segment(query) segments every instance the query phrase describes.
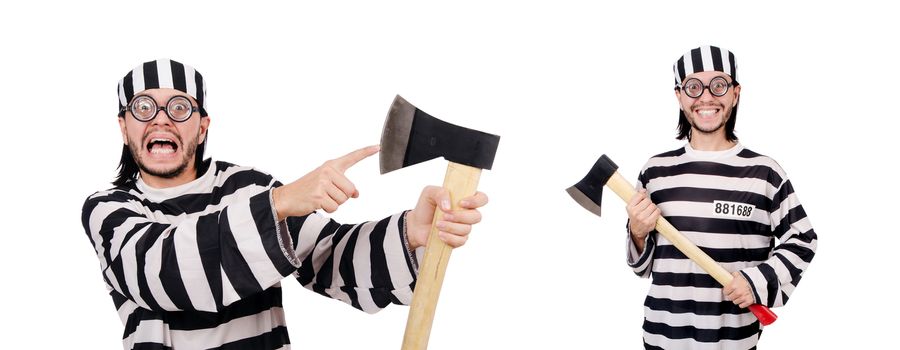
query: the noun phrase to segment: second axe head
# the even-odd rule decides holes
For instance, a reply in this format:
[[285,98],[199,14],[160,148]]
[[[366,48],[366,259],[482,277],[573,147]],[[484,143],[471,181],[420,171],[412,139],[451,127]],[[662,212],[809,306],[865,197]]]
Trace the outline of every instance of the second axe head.
[[491,169],[499,142],[499,136],[451,124],[429,115],[397,95],[392,104],[385,122],[381,139],[380,170],[382,174],[439,157],[443,157],[452,162],[482,169]]
[[601,204],[603,189],[606,184],[612,175],[617,171],[618,167],[610,158],[603,154],[595,163],[586,176],[576,184],[566,190],[573,199],[584,208],[599,216],[601,215]]

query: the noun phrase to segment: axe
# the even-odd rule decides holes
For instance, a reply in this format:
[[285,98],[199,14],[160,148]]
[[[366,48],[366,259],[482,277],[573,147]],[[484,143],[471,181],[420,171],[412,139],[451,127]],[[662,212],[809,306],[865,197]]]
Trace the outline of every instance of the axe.
[[[458,200],[475,194],[482,169],[491,169],[499,141],[498,136],[454,125],[430,116],[398,95],[394,100],[385,121],[381,140],[380,167],[382,174],[442,156],[449,162],[443,186],[450,193],[452,210],[459,210]],[[434,224],[443,218],[443,211],[436,210],[423,258],[421,262],[405,331],[402,350],[426,349],[441,286],[452,249],[437,237],[438,230]]]
[[[600,216],[601,203],[603,186],[606,185],[628,204],[636,191],[634,187],[617,172],[618,166],[614,163],[604,154],[599,158],[586,176],[576,184],[566,190],[578,204],[596,215]],[[670,241],[680,251],[697,264],[723,286],[730,284],[733,278],[731,274],[690,241],[664,218],[660,217],[656,224],[657,231]],[[767,306],[759,304],[754,304],[748,307],[763,325],[769,325],[778,318]]]

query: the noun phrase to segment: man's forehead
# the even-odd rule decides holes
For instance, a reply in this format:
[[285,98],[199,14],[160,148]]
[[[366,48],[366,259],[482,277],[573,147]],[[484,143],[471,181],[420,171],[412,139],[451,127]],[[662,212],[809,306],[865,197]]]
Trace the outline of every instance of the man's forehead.
[[157,100],[165,101],[171,98],[176,96],[180,96],[188,98],[192,103],[196,103],[196,101],[193,97],[186,93],[175,89],[167,88],[156,88],[152,89],[149,89],[142,91],[133,97],[144,96],[148,96],[152,97]]
[[732,80],[730,76],[724,72],[716,71],[706,71],[702,72],[698,72],[690,74],[685,77],[685,80],[695,78],[705,81],[718,77],[723,77],[730,82]]

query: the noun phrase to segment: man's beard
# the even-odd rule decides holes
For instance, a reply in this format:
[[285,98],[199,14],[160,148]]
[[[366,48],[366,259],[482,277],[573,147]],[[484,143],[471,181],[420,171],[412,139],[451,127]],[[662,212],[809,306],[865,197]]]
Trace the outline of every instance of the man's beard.
[[[146,143],[141,143],[133,142],[129,138],[129,148],[136,163],[141,171],[149,175],[167,179],[175,178],[182,174],[191,164],[195,154],[199,139],[199,135],[190,142],[185,145],[180,135],[173,135],[178,139],[178,143],[184,146],[182,161],[179,165],[172,169],[151,169],[145,165],[142,158],[144,154],[142,151]],[[146,140],[146,134],[143,139]]]

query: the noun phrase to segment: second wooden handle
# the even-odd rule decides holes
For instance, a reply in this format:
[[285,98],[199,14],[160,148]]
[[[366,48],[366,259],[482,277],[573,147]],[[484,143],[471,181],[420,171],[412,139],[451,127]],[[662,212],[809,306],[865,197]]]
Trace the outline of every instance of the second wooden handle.
[[[698,247],[689,240],[664,218],[660,217],[657,221],[656,226],[657,231],[674,245],[678,249],[710,275],[723,286],[729,285],[732,281],[734,277],[726,270]],[[628,204],[631,200],[636,193],[635,188],[616,171],[610,178],[606,185]],[[763,325],[771,324],[777,317],[766,305],[754,304],[750,309]]]

